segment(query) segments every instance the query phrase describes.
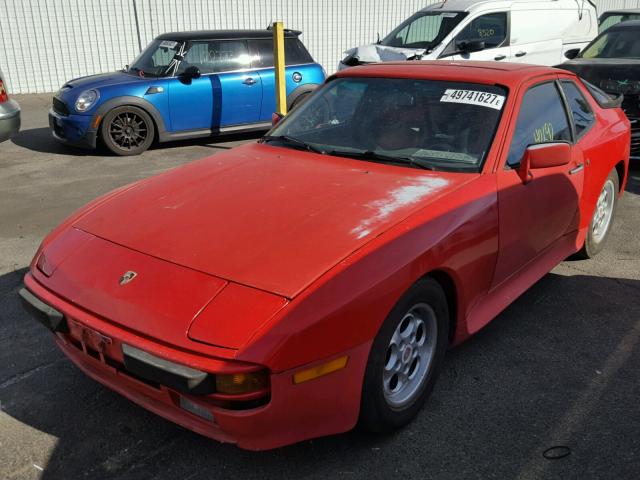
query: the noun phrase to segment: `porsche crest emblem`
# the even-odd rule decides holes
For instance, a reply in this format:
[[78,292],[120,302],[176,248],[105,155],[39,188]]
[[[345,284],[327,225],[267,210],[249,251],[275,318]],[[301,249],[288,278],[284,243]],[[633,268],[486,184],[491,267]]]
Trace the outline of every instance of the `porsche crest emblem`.
[[138,274],[134,271],[127,271],[127,272],[123,274],[120,278],[119,283],[121,286],[126,284],[132,281],[137,275]]

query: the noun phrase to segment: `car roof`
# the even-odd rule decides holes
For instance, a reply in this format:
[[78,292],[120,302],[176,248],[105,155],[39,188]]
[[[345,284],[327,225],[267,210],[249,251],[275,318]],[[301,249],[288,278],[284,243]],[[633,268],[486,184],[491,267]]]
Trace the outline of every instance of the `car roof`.
[[510,87],[517,85],[530,78],[546,74],[557,74],[558,70],[551,67],[527,64],[480,61],[453,61],[434,60],[430,61],[412,61],[375,63],[348,68],[337,73],[335,77],[347,77],[351,76],[364,77],[380,77],[446,80],[487,84],[491,85],[498,84]]
[[[264,29],[262,30],[207,30],[195,31],[173,32],[164,33],[156,37],[157,40],[172,40],[179,41],[208,39],[206,40],[227,39],[272,39],[274,32],[270,29]],[[285,29],[285,37],[294,38],[302,33],[298,31]]]

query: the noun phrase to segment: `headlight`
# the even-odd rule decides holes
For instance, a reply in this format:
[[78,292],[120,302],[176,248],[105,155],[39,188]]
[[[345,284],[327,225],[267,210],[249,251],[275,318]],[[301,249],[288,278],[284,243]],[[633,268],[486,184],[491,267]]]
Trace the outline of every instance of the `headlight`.
[[77,99],[75,103],[75,107],[76,111],[81,112],[85,112],[98,100],[99,96],[99,92],[96,90],[88,90],[81,93]]

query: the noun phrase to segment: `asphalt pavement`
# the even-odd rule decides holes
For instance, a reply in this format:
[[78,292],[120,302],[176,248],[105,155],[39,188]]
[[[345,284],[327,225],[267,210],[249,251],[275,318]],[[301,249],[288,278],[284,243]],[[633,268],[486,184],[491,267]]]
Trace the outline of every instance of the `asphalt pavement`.
[[[201,437],[148,412],[86,377],[56,348],[50,334],[24,314],[16,297],[25,269],[43,236],[72,211],[105,191],[255,139],[244,135],[210,143],[206,139],[162,145],[136,157],[119,157],[69,148],[55,143],[46,126],[50,95],[16,96],[23,108],[23,129],[14,140],[0,144],[0,479],[225,479],[312,478],[531,479],[640,479],[640,198],[640,161],[636,165],[617,213],[613,234],[604,252],[594,260],[564,262],[547,275],[470,341],[450,351],[436,389],[418,418],[406,428],[392,435],[382,436],[355,431],[266,452],[248,452]],[[561,459],[546,459],[543,452],[558,445],[568,448],[548,452],[569,454]]]

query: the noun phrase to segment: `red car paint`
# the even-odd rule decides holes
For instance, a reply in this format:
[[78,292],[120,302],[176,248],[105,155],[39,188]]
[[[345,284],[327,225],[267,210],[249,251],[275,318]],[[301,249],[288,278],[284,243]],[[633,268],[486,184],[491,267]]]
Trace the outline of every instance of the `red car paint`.
[[[489,63],[405,62],[350,68],[335,76],[395,77],[458,81],[504,85],[509,92],[495,138],[481,173],[439,173],[316,154],[262,144],[247,145],[137,183],[102,197],[73,215],[44,240],[24,281],[29,291],[70,318],[71,333],[56,333],[57,344],[87,374],[154,412],[199,433],[249,449],[265,449],[351,429],[358,419],[362,381],[371,343],[388,313],[406,290],[424,275],[432,275],[451,291],[453,345],[467,339],[564,258],[581,248],[601,187],[613,167],[622,173],[621,192],[626,182],[630,140],[629,123],[621,109],[601,109],[580,82],[576,81],[596,114],[596,124],[573,145],[571,164],[535,171],[533,180],[524,185],[517,171],[503,168],[524,92],[532,85],[561,78],[577,79],[572,73],[544,67]],[[209,398],[194,396],[189,399],[214,413],[213,423],[180,408],[178,393],[164,386],[152,387],[119,370],[122,342],[165,359],[212,373],[253,371],[265,367],[270,371],[270,400],[264,405],[246,410],[231,410]],[[294,386],[293,373],[345,355],[350,359],[343,370]],[[81,342],[84,330],[110,340],[101,353]],[[129,269],[139,274],[130,284],[119,286],[118,278]],[[579,175],[568,176],[568,171],[583,162],[585,167]]]

